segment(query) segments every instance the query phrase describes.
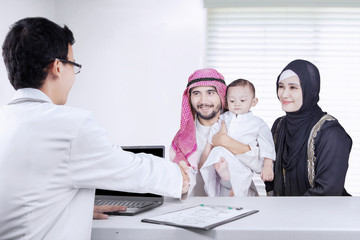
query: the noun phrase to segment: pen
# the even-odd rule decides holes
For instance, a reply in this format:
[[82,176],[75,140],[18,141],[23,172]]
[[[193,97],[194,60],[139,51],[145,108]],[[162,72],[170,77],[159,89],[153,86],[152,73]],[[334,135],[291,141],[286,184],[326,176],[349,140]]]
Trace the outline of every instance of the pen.
[[218,207],[230,209],[240,210],[244,208],[240,207],[235,207],[229,206],[215,205],[210,205],[200,204],[200,206],[206,207],[204,206],[211,207]]

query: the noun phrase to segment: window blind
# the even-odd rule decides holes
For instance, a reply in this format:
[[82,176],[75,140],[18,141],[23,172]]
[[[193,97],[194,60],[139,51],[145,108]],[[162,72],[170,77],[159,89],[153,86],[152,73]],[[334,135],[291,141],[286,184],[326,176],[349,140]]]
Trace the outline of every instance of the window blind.
[[[319,6],[301,7],[290,6],[286,7],[264,7],[260,6],[252,7],[215,7],[208,3],[207,22],[206,66],[215,68],[224,75],[227,84],[236,79],[243,78],[250,80],[255,86],[259,103],[253,110],[255,115],[260,117],[271,127],[276,118],[284,115],[276,95],[276,78],[283,68],[291,61],[297,59],[303,59],[311,61],[319,68],[321,77],[321,86],[319,106],[325,111],[337,118],[348,134],[352,137],[353,143],[345,187],[353,195],[360,196],[360,123],[360,69],[360,7],[323,7]],[[262,181],[257,176],[256,183],[262,195],[265,194]],[[210,3],[215,1],[205,1]]]

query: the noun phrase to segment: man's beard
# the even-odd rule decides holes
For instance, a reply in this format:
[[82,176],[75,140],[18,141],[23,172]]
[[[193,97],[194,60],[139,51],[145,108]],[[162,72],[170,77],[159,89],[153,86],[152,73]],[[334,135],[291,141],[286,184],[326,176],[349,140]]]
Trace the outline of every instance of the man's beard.
[[[210,120],[214,118],[220,111],[221,109],[221,105],[219,105],[215,108],[213,105],[201,104],[196,107],[198,108],[194,108],[194,110],[198,117],[205,120]],[[199,111],[197,110],[200,108],[204,106],[210,107],[214,107],[214,110],[210,113],[208,115],[204,115]]]

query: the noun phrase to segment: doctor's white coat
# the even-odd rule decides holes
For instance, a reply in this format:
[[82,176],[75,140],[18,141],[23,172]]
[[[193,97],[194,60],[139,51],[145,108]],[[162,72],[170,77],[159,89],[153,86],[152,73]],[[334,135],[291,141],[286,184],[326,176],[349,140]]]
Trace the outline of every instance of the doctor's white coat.
[[100,127],[89,112],[65,106],[54,105],[44,93],[36,89],[19,89],[14,99],[7,106],[0,107],[0,239],[90,239],[95,188],[101,188],[125,191],[148,192],[175,197],[181,197],[182,179],[180,171],[177,165],[166,160],[145,154],[135,154],[123,151],[120,147],[112,144],[108,138],[105,130]]

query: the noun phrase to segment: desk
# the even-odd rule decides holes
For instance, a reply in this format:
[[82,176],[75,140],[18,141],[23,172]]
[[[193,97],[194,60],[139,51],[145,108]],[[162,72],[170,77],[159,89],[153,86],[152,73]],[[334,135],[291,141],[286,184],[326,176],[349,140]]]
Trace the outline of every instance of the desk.
[[[329,240],[333,239],[356,240],[360,240],[360,197],[242,197],[225,197],[217,198],[195,197],[182,202],[177,199],[166,198],[164,205],[150,211],[134,216],[113,216],[106,220],[93,220],[92,240],[133,239],[139,240],[162,239],[167,240],[180,239],[184,240],[219,239],[223,240],[232,239],[252,239],[301,240],[306,239]],[[209,231],[191,230],[155,224],[142,223],[141,219],[154,216],[171,211],[177,210],[196,205],[201,203],[219,205],[239,206],[250,209],[257,209],[260,211],[252,215],[217,227]]]

